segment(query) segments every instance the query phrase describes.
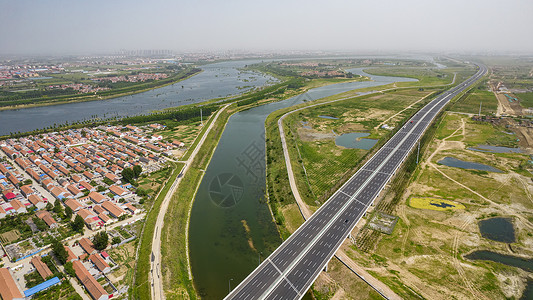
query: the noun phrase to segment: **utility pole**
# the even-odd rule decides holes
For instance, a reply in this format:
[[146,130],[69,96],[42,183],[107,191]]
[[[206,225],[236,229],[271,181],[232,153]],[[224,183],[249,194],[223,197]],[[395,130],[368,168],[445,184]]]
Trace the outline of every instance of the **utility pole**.
[[479,117],[481,113],[482,101],[480,101],[480,106],[478,115]]

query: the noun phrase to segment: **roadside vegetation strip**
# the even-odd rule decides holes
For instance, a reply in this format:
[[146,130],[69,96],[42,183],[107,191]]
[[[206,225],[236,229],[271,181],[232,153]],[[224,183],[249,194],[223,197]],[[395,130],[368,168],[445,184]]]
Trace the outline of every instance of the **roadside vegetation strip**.
[[137,260],[134,281],[130,290],[133,299],[150,299],[151,289],[149,279],[151,252],[153,236],[155,230],[155,226],[160,207],[162,202],[176,178],[183,168],[184,164],[178,163],[169,179],[159,193],[146,217],[139,241],[137,252]]

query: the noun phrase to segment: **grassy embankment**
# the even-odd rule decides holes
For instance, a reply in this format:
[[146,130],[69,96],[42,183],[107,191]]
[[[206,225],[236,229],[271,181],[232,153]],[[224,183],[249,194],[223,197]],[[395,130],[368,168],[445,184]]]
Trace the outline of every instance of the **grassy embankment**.
[[130,291],[133,299],[150,299],[150,284],[149,280],[150,266],[150,261],[153,236],[155,229],[155,225],[161,204],[173,183],[185,164],[177,164],[172,174],[168,179],[156,198],[153,205],[147,214],[144,221],[144,225],[140,235],[137,258],[137,263],[135,269],[135,278]]
[[131,95],[162,87],[173,84],[191,77],[201,72],[201,69],[187,69],[167,78],[148,82],[143,82],[133,85],[126,86],[121,88],[116,88],[106,91],[99,92],[96,94],[92,93],[60,95],[54,96],[38,96],[38,98],[34,98],[15,100],[7,100],[0,96],[0,110],[18,109],[22,108],[42,106],[89,101],[102,100],[119,97]]

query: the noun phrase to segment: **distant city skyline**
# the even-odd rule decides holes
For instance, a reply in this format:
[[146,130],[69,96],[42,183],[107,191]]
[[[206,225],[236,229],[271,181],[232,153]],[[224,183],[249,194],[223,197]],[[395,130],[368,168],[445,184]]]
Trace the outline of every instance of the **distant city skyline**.
[[513,0],[503,2],[494,0],[450,1],[394,0],[364,1],[335,0],[326,2],[316,1],[283,1],[277,0],[258,3],[254,1],[237,0],[223,1],[208,0],[200,1],[179,1],[161,0],[149,1],[76,1],[54,0],[47,1],[11,0],[0,0],[0,54],[65,54],[116,53],[122,49],[129,50],[159,49],[180,52],[237,50],[250,51],[327,50],[370,52],[379,51],[473,52],[480,53],[533,53],[533,41],[530,37],[530,30],[533,26],[533,1]]

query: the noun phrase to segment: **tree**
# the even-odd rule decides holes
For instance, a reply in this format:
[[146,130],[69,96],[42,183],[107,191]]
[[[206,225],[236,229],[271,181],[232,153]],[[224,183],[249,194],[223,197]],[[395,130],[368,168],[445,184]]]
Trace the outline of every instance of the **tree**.
[[81,233],[83,233],[84,226],[84,222],[83,218],[79,215],[76,215],[76,216],[73,222],[71,222],[71,226],[74,231]]
[[53,210],[54,213],[58,214],[62,214],[63,212],[63,208],[60,200],[57,200],[54,205]]
[[65,248],[61,242],[54,238],[52,238],[51,243],[51,247],[54,254],[61,263],[61,264],[65,264],[68,258],[68,254]]
[[52,211],[54,207],[52,203],[50,202],[48,202],[45,208],[47,211]]
[[135,176],[134,172],[132,168],[125,168],[121,173],[123,179],[127,182],[132,183],[132,180],[133,182]]
[[70,276],[73,277],[75,277],[76,273],[75,275],[75,269],[74,271],[72,262],[68,261],[70,262],[66,262],[64,265],[65,272]]
[[104,250],[107,246],[109,241],[109,237],[107,233],[108,232],[102,231],[96,234],[93,239],[93,242],[95,249],[100,250]]
[[33,222],[40,231],[44,231],[48,230],[48,227],[46,223],[41,219],[37,217],[33,217],[32,220]]
[[139,165],[135,165],[132,170],[133,170],[134,177],[137,178],[139,177],[142,172],[142,167]]
[[66,219],[70,220],[73,214],[73,210],[68,206],[66,206],[65,209],[65,213]]
[[114,236],[116,237],[113,237],[112,242],[113,245],[119,244],[121,241],[121,240],[118,236]]

